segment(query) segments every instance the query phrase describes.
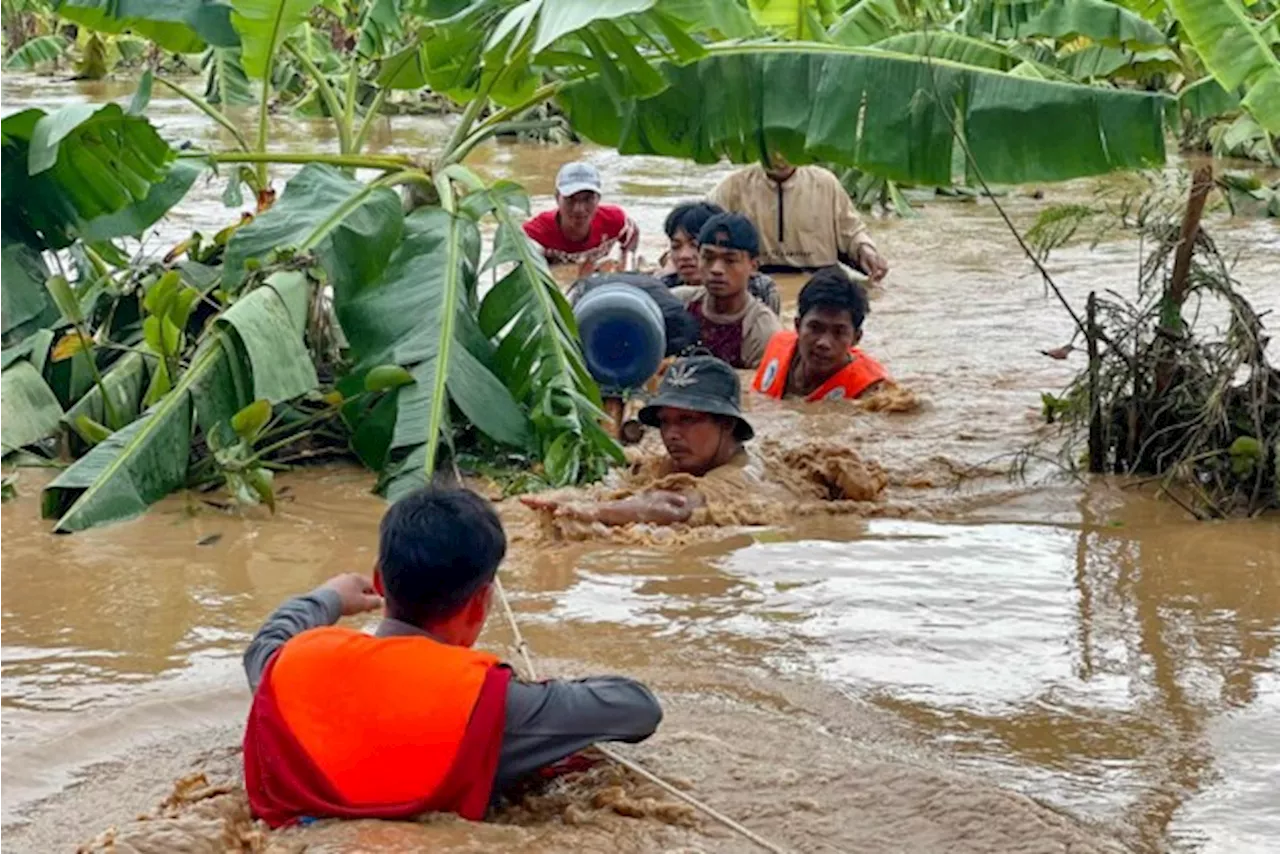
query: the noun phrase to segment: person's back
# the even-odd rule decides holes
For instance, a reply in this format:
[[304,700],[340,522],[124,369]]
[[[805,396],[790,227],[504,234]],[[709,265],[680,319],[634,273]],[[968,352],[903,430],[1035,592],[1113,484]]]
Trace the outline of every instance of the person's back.
[[[245,653],[245,668],[254,696],[244,739],[245,783],[253,813],[275,828],[305,817],[406,818],[428,811],[451,811],[471,819],[481,819],[493,794],[528,774],[601,740],[640,741],[654,732],[662,714],[654,696],[641,684],[614,676],[569,682],[523,683],[495,656],[471,648],[483,627],[496,572],[507,546],[500,522],[486,500],[463,489],[432,489],[411,493],[389,510],[381,526],[378,564],[372,583],[354,574],[339,576],[310,594],[289,600],[266,621]],[[332,625],[341,617],[378,608],[386,591],[386,616],[374,635]]]

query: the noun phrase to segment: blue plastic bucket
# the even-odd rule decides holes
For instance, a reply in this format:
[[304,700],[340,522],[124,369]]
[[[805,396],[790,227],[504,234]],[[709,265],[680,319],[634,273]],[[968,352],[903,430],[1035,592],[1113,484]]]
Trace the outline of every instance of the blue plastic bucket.
[[585,294],[574,308],[588,369],[597,382],[609,389],[630,389],[640,387],[656,372],[665,354],[666,346],[665,326],[661,309],[644,291],[632,285],[618,283],[599,286]]

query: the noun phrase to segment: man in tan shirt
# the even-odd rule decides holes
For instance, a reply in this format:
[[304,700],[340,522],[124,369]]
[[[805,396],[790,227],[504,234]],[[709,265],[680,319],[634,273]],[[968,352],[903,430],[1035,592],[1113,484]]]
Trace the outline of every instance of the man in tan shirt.
[[769,339],[782,328],[779,318],[767,305],[752,296],[748,287],[751,276],[758,268],[759,237],[750,219],[738,214],[722,213],[707,219],[698,236],[701,285],[674,288],[671,292],[685,303],[686,308],[699,324],[701,346],[735,369],[753,368],[759,365]]
[[760,233],[760,265],[765,272],[811,271],[843,262],[866,273],[872,282],[878,282],[888,273],[888,264],[878,251],[844,188],[834,174],[819,166],[792,166],[780,155],[774,154],[769,168],[756,164],[729,175],[709,195],[709,200],[731,211],[743,214],[754,222]]

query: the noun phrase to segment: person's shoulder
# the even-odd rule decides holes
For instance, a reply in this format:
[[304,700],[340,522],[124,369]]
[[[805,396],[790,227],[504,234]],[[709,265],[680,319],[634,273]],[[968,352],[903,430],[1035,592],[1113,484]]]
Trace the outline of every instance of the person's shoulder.
[[844,189],[838,177],[830,170],[825,167],[814,164],[797,167],[803,171],[809,180],[816,184],[834,187]]
[[597,207],[596,216],[597,220],[608,230],[612,232],[621,231],[626,225],[628,217],[624,209],[615,205],[601,204]]
[[687,305],[687,304],[696,300],[704,296],[706,292],[704,287],[698,286],[682,285],[671,289],[671,293]]
[[556,217],[556,211],[548,210],[537,214],[524,222],[523,227],[526,234],[535,239],[552,233],[557,230]]
[[748,313],[749,321],[754,325],[771,336],[782,329],[781,322],[777,314],[766,304],[762,300],[752,299],[749,304]]

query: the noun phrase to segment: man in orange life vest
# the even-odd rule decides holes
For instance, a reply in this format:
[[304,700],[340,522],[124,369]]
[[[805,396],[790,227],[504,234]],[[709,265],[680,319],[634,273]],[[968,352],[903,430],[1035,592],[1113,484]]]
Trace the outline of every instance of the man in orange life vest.
[[[372,582],[356,574],[340,575],[311,593],[285,602],[265,623],[247,649],[243,662],[254,696],[244,740],[245,783],[253,813],[274,827],[313,817],[404,819],[428,811],[454,812],[470,820],[482,819],[493,795],[524,777],[600,741],[642,741],[655,731],[662,712],[652,693],[640,683],[619,677],[529,683],[518,681],[496,656],[472,648],[484,624],[497,571],[507,544],[498,516],[486,500],[466,490],[431,488],[410,494],[391,507],[381,523],[378,562]],[[385,592],[385,616],[374,635],[333,625],[341,618],[381,607]]]
[[892,381],[884,367],[856,347],[862,336],[862,325],[868,311],[867,296],[862,287],[851,280],[839,266],[831,266],[816,272],[799,292],[795,332],[781,331],[771,338],[752,383],[753,390],[774,398],[797,396],[810,401],[854,399]]

